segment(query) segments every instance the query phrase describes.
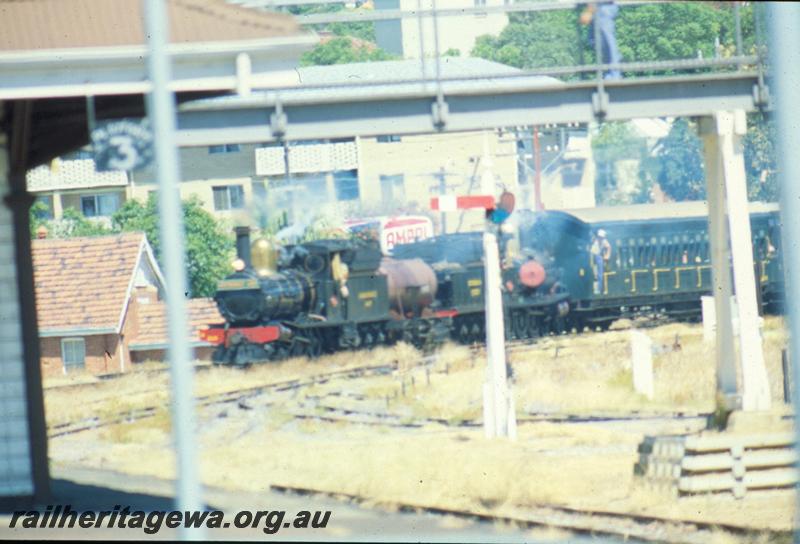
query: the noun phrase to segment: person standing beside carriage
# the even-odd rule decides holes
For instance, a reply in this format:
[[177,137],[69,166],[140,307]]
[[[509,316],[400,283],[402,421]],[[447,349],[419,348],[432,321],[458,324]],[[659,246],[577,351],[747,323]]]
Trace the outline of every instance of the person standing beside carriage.
[[600,228],[596,233],[593,239],[590,251],[592,256],[592,264],[595,276],[594,293],[599,294],[603,292],[603,281],[606,268],[611,257],[612,249],[607,237],[606,231]]

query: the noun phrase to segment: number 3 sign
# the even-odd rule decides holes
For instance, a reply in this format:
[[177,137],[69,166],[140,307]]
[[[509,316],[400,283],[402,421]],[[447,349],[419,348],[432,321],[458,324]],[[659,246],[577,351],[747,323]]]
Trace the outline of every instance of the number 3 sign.
[[152,160],[153,155],[152,146],[152,134],[147,120],[123,119],[102,124],[92,131],[91,137],[94,150],[94,158],[97,171],[121,170],[128,171],[137,169],[147,166]]

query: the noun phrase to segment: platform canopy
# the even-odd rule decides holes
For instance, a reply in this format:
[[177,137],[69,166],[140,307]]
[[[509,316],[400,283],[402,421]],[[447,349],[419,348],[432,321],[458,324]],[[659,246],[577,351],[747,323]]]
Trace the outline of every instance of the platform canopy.
[[[26,166],[34,166],[88,142],[87,115],[87,96],[93,96],[96,119],[144,116],[143,94],[150,90],[146,69],[146,51],[141,0],[19,0],[0,3],[0,98],[7,106],[14,101],[31,101],[31,121]],[[293,76],[300,54],[318,41],[314,34],[303,30],[287,15],[257,11],[229,4],[223,0],[168,0],[173,71],[172,89],[182,101],[222,94],[255,84],[261,86],[280,85],[282,80]]]
[[[7,451],[0,453],[0,508],[25,504],[22,500],[48,501],[49,473],[30,235],[29,208],[33,199],[26,186],[27,170],[87,144],[91,125],[102,120],[145,116],[145,94],[151,90],[148,73],[142,0],[0,0],[0,203],[0,310],[0,315],[7,317],[0,327],[0,389],[5,407],[16,416],[0,420],[0,434],[9,439]],[[301,53],[318,41],[315,34],[301,30],[290,16],[260,12],[229,4],[222,0],[166,0],[171,23],[169,52],[173,70],[171,86],[179,102],[245,91],[252,85],[279,85],[282,78],[293,74]]]

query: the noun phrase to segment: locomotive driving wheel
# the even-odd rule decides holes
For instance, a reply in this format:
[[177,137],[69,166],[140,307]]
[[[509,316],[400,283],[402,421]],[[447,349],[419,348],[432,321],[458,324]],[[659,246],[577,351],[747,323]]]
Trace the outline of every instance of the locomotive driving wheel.
[[525,339],[530,337],[527,317],[523,311],[517,311],[511,314],[511,330],[512,334],[515,339]]
[[323,340],[322,335],[320,331],[311,328],[308,332],[309,343],[307,347],[307,355],[311,358],[317,358],[322,354],[323,350]]

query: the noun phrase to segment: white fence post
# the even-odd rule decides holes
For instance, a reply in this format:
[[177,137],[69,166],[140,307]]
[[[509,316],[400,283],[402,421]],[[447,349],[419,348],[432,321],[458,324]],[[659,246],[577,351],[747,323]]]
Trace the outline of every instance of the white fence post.
[[652,341],[647,335],[634,329],[631,333],[631,346],[632,356],[631,361],[634,391],[645,396],[651,401],[654,397],[654,386],[652,356]]

